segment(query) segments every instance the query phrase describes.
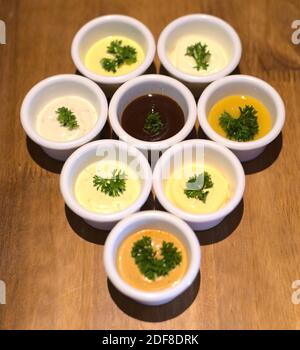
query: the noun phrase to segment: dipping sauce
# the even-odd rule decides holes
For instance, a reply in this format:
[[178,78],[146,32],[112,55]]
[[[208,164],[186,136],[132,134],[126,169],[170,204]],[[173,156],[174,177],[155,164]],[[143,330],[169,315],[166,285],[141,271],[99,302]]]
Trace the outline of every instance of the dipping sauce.
[[[135,69],[143,63],[145,56],[144,52],[140,45],[136,42],[126,37],[120,36],[108,36],[98,41],[91,46],[87,52],[86,56],[84,61],[87,68],[91,71],[96,74],[107,76],[118,76],[127,74]],[[115,73],[112,71],[108,71],[103,68],[101,61],[104,58],[109,58],[113,59],[115,56],[107,52],[107,47],[114,41],[121,41],[123,46],[128,45],[136,50],[136,62],[129,64],[124,63],[117,68]]]
[[[208,165],[203,166],[193,163],[192,164],[176,169],[164,183],[164,191],[169,200],[177,207],[186,212],[194,214],[206,214],[214,212],[223,207],[230,198],[230,194],[228,182],[218,170]],[[213,186],[204,190],[205,192],[209,191],[204,202],[196,198],[191,198],[186,195],[185,190],[187,187],[188,180],[194,176],[199,174],[203,174],[204,170],[210,175]]]
[[[233,118],[237,118],[240,116],[240,112],[239,107],[244,108],[246,105],[251,106],[257,111],[257,115],[258,131],[251,140],[256,140],[266,135],[271,129],[271,119],[270,114],[266,107],[257,99],[253,97],[249,96],[239,95],[233,95],[224,98],[217,102],[212,108],[209,113],[208,118],[208,122],[217,133],[226,138],[227,134],[220,124],[220,117],[225,111],[229,113]],[[234,139],[231,140],[235,141]]]
[[[188,265],[188,259],[186,249],[182,242],[174,235],[168,232],[154,229],[146,229],[134,233],[128,236],[121,244],[117,253],[117,268],[123,280],[135,288],[146,291],[157,291],[172,287],[179,283],[184,276]],[[153,280],[148,279],[142,274],[133,257],[132,256],[132,249],[135,243],[144,237],[150,237],[152,241],[152,247],[157,253],[157,258],[163,258],[160,254],[160,248],[162,247],[163,241],[167,242],[172,242],[181,254],[181,262],[165,276],[161,276]]]
[[[145,141],[158,141],[167,139],[178,133],[184,127],[185,120],[183,112],[179,105],[172,99],[170,97],[158,94],[149,94],[137,98],[130,103],[125,109],[121,118],[121,124],[124,130],[130,135],[138,139]],[[146,120],[150,113],[158,113],[161,127],[153,132],[149,129],[144,129],[147,125]]]
[[[36,121],[36,130],[41,136],[49,140],[59,142],[66,142],[78,139],[85,135],[95,126],[98,117],[96,110],[92,104],[85,99],[78,96],[64,96],[55,99],[46,104],[38,114]],[[71,130],[67,127],[62,126],[57,119],[59,115],[55,112],[61,107],[65,107],[72,111],[76,117],[78,127]]]
[[[223,47],[221,43],[214,38],[208,35],[196,34],[188,34],[178,38],[170,49],[168,53],[169,58],[172,64],[179,70],[187,74],[198,76],[204,76],[212,74],[217,72],[225,68],[229,63],[230,59],[230,55],[228,51]],[[199,42],[207,45],[207,49],[210,53],[208,61],[208,66],[206,70],[204,69],[197,70],[195,67],[196,65],[195,59],[193,57],[186,55],[188,46],[194,45]]]
[[[81,206],[90,211],[105,214],[114,213],[125,209],[135,202],[141,191],[141,181],[136,172],[130,167],[120,162],[109,160],[104,160],[89,164],[88,166],[81,171],[76,180],[74,190],[76,198]],[[95,186],[93,180],[95,175],[100,176],[105,179],[111,179],[114,169],[124,173],[126,178],[125,185],[125,191],[116,196],[111,196],[103,192]]]

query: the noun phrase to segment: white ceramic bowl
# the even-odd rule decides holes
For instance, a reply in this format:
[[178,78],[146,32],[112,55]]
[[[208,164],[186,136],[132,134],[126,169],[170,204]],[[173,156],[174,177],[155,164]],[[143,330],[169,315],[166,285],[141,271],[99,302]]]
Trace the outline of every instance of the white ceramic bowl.
[[[171,146],[180,142],[187,137],[195,126],[197,110],[195,100],[193,96],[186,86],[174,79],[169,77],[157,74],[149,75],[151,74],[138,77],[127,82],[120,87],[112,97],[109,107],[109,120],[113,130],[120,139],[134,146],[143,151],[163,151]],[[121,120],[122,114],[127,105],[138,97],[151,93],[165,95],[176,101],[183,111],[185,119],[185,125],[179,132],[172,137],[161,141],[150,142],[137,139],[128,134],[121,125]]]
[[[118,290],[124,294],[140,303],[150,305],[158,305],[167,303],[185,291],[194,281],[200,269],[200,261],[201,255],[200,246],[195,234],[187,224],[180,219],[168,213],[159,211],[145,211],[131,215],[119,222],[113,229],[106,240],[104,248],[104,266],[109,279]],[[133,233],[145,229],[156,229],[168,231],[176,236],[185,246],[187,250],[189,262],[186,273],[182,280],[175,286],[161,291],[153,292],[142,291],[133,287],[123,280],[118,271],[116,266],[117,252],[119,246],[126,237]]]
[[[234,75],[220,79],[208,86],[203,92],[198,102],[198,115],[200,126],[206,135],[211,139],[222,144],[232,150],[241,161],[247,161],[253,159],[263,152],[266,146],[274,140],[279,134],[283,127],[285,119],[285,109],[284,104],[280,96],[273,87],[264,81],[255,77],[244,75]],[[272,124],[270,132],[263,137],[257,140],[245,142],[239,142],[228,139],[218,134],[210,125],[207,118],[212,107],[221,99],[231,95],[248,95],[257,99],[264,104],[270,113]]]
[[[92,142],[78,149],[68,158],[63,167],[60,178],[60,186],[61,192],[67,206],[75,213],[86,221],[87,223],[96,228],[106,230],[111,229],[118,221],[139,210],[146,201],[151,191],[152,183],[152,174],[151,169],[146,159],[141,152],[123,142],[115,140],[101,140]],[[127,164],[132,167],[138,172],[142,183],[140,195],[135,202],[125,209],[119,212],[108,214],[95,213],[86,209],[79,204],[74,193],[74,186],[78,175],[84,168],[93,162],[99,161],[104,159],[111,160],[120,160],[123,162],[128,162]]]
[[[83,75],[100,84],[101,87],[107,95],[111,96],[116,89],[123,83],[135,77],[144,73],[152,63],[154,58],[156,48],[153,36],[149,29],[141,22],[131,17],[122,15],[106,15],[94,19],[84,25],[76,34],[73,40],[71,48],[71,56],[76,67]],[[118,35],[125,36],[137,42],[142,48],[145,54],[145,58],[141,65],[131,72],[124,75],[112,77],[99,75],[91,71],[85,66],[84,61],[85,56],[90,47],[97,41],[110,35]]]
[[[245,185],[245,176],[243,168],[235,155],[225,147],[212,141],[204,140],[188,140],[172,147],[165,152],[158,161],[153,172],[153,187],[158,200],[166,210],[184,220],[195,230],[206,230],[219,224],[227,215],[231,213],[240,202],[243,196]],[[193,214],[185,211],[179,208],[169,200],[164,191],[164,183],[173,171],[182,166],[187,165],[196,161],[208,164],[218,170],[225,178],[229,183],[230,198],[224,206],[216,211],[208,214]]]
[[[197,98],[206,85],[231,73],[238,65],[240,61],[242,50],[241,43],[238,35],[234,29],[225,21],[217,17],[205,14],[191,14],[176,19],[167,25],[161,33],[158,40],[157,49],[159,58],[163,66],[168,72],[172,76],[181,81],[189,87]],[[230,58],[228,65],[218,72],[203,76],[197,76],[186,73],[176,68],[171,62],[169,56],[169,51],[178,39],[184,35],[198,33],[207,34],[218,42],[221,43],[228,53]]]
[[[107,120],[107,115],[108,107],[107,100],[102,90],[93,82],[86,78],[76,75],[66,74],[53,76],[41,81],[37,84],[28,92],[23,101],[21,108],[21,122],[24,129],[29,138],[42,147],[45,152],[51,157],[60,160],[65,160],[75,149],[96,138],[103,128]],[[49,140],[43,137],[37,132],[35,124],[38,113],[47,103],[56,98],[68,95],[75,95],[84,98],[93,105],[97,112],[98,118],[94,127],[85,135],[78,139],[66,142],[57,142]]]

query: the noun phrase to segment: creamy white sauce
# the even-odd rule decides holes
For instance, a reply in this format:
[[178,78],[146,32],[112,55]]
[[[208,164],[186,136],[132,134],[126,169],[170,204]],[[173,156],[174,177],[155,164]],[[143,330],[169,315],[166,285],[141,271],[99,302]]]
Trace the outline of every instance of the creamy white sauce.
[[[39,134],[45,138],[54,141],[61,142],[65,142],[78,139],[88,133],[94,126],[97,120],[97,112],[93,105],[85,99],[77,96],[64,96],[55,99],[46,104],[37,116],[36,125],[36,129]],[[57,119],[58,115],[56,112],[61,107],[66,107],[72,111],[76,117],[79,127],[71,130],[67,127],[62,126]]]
[[[136,201],[141,191],[141,182],[137,173],[129,166],[124,163],[110,160],[104,160],[99,162],[95,162],[89,165],[80,172],[75,183],[75,195],[81,206],[93,212],[108,214],[124,210]],[[93,184],[93,178],[95,174],[104,178],[111,178],[113,169],[120,170],[125,173],[126,179],[126,190],[119,196],[112,197],[98,190]]]
[[[229,62],[229,54],[222,44],[215,39],[210,37],[206,35],[196,34],[191,34],[189,35],[183,36],[178,39],[170,50],[169,53],[169,58],[172,64],[178,69],[185,73],[197,76],[204,76],[215,73],[225,68],[225,67]],[[208,62],[209,64],[207,70],[201,69],[199,71],[195,68],[196,63],[193,57],[185,55],[188,46],[196,44],[199,40],[203,44],[207,44],[207,48],[211,55]]]
[[213,183],[213,187],[208,189],[209,192],[205,203],[195,198],[189,198],[184,192],[188,179],[196,174],[201,174],[203,171],[203,164],[193,163],[185,167],[176,169],[165,183],[164,189],[167,196],[177,207],[187,212],[194,214],[204,214],[211,213],[216,211],[225,205],[230,197],[229,186],[227,181],[219,171],[212,167],[205,165],[204,170],[208,172]]

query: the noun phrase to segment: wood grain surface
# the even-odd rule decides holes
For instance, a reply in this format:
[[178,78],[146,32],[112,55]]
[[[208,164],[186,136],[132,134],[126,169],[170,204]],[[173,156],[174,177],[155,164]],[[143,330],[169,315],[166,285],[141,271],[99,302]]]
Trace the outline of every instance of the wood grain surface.
[[[87,0],[0,0],[0,19],[6,22],[7,44],[0,47],[0,279],[6,282],[6,305],[0,305],[0,329],[287,329],[300,329],[300,306],[292,303],[292,282],[300,278],[300,209],[299,205],[300,125],[299,105],[300,99],[300,47],[291,43],[291,23],[300,17],[300,1],[262,0],[253,1],[147,0]],[[201,273],[188,291],[172,303],[156,308],[141,306],[123,296],[107,281],[102,262],[103,245],[107,234],[90,228],[65,206],[59,191],[59,174],[62,164],[47,157],[40,148],[26,138],[19,121],[20,106],[25,95],[32,86],[43,78],[60,73],[74,73],[75,69],[70,56],[70,47],[73,36],[84,23],[97,16],[114,13],[126,14],[137,18],[150,27],[156,39],[160,32],[169,22],[179,16],[196,12],[208,13],[219,16],[232,24],[242,38],[243,54],[239,68],[241,73],[253,75],[266,80],[278,90],[286,104],[286,123],[282,133],[257,160],[244,164],[247,175],[244,199],[233,213],[216,228],[197,234],[202,247],[202,260]],[[160,66],[157,57],[155,63],[157,72]]]

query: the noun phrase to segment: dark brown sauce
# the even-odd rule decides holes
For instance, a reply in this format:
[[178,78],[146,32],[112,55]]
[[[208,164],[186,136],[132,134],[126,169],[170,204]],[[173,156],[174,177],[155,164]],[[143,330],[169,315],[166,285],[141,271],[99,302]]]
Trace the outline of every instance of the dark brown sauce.
[[[179,105],[173,100],[167,96],[156,94],[149,94],[137,98],[127,105],[121,117],[121,124],[124,130],[131,136],[144,141],[158,141],[167,139],[175,135],[183,128],[185,121],[183,112]],[[144,129],[145,120],[148,114],[152,111],[159,112],[163,126],[160,131],[156,133],[151,133]]]

